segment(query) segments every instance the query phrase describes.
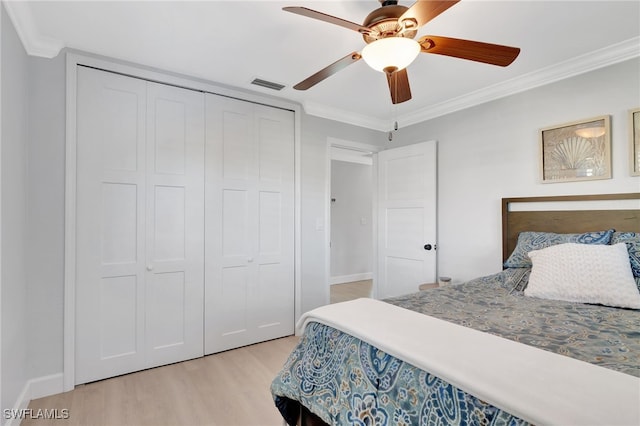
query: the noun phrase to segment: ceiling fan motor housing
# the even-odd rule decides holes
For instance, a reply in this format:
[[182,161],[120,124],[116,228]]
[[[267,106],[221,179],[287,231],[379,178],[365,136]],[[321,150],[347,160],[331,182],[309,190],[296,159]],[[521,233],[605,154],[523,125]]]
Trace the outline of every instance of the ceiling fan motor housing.
[[362,25],[373,30],[367,34],[363,34],[364,41],[368,44],[379,39],[389,37],[400,36],[410,38],[414,38],[417,33],[417,27],[414,29],[406,29],[400,32],[402,29],[398,24],[398,19],[404,14],[408,7],[397,4],[397,1],[393,0],[384,1],[380,0],[382,6],[369,14],[365,19]]

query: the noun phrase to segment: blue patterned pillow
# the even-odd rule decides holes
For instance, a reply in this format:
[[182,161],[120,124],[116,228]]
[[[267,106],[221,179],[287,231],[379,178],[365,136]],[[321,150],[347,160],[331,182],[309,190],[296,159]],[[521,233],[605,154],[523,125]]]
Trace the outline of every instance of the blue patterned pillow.
[[519,234],[516,247],[504,264],[505,268],[525,268],[533,266],[527,252],[545,248],[559,244],[568,243],[595,244],[606,245],[610,243],[614,230],[611,229],[606,231],[602,231],[579,234],[560,234],[544,232],[522,232]]
[[626,244],[630,262],[634,277],[640,277],[640,233],[630,232],[615,232],[612,237],[610,243],[611,245],[624,242]]
[[522,292],[527,286],[529,278],[531,272],[531,268],[509,268],[504,271],[504,283],[506,287],[510,290],[509,293],[516,291],[517,292]]

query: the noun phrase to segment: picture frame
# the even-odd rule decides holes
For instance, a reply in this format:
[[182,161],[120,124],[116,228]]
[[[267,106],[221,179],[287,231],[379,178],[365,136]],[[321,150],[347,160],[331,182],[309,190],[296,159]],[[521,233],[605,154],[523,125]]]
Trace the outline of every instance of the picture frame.
[[630,172],[631,176],[640,176],[640,107],[635,109],[629,110],[629,146]]
[[539,135],[541,179],[543,183],[569,182],[608,179],[612,178],[610,127],[610,115],[604,115],[588,119],[547,127],[540,130]]

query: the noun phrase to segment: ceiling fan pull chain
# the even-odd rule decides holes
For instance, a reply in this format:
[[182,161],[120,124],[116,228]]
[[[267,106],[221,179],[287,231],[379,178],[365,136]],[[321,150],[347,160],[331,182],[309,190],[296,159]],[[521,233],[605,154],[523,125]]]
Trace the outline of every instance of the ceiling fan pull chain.
[[393,129],[388,131],[388,139],[390,143],[393,139],[393,132],[398,130],[398,124],[397,119],[394,123]]
[[[394,123],[394,131],[398,131],[398,124],[397,120],[398,114],[398,107],[395,103],[392,107],[394,111],[395,118]],[[398,94],[398,79],[394,77],[394,85],[395,97],[397,100]]]
[[[391,113],[390,115],[395,118],[397,119],[397,115],[396,117],[394,117],[395,113],[397,113],[397,109],[395,105],[392,104],[391,107]],[[393,130],[395,130],[395,123],[394,126],[389,132],[389,141],[391,142],[393,138]],[[395,88],[394,90],[396,90]]]
[[[394,132],[398,130],[398,106],[399,105],[395,104],[393,106],[395,114],[394,128]],[[396,99],[398,96],[398,80],[396,77],[395,82]]]

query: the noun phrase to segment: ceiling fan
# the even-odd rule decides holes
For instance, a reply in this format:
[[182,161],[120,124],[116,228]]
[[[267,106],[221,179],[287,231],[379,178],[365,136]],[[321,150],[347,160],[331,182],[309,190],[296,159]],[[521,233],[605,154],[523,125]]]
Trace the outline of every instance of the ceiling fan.
[[412,99],[406,67],[422,52],[450,56],[504,67],[512,63],[520,52],[520,48],[439,36],[426,35],[414,41],[418,29],[460,1],[461,0],[418,0],[410,7],[399,5],[397,0],[379,0],[381,7],[377,8],[366,17],[362,25],[304,7],[283,7],[285,11],[320,20],[359,32],[367,44],[361,52],[353,52],[317,72],[293,87],[298,90],[306,90],[360,59],[364,59],[371,67],[386,74],[393,105]]

